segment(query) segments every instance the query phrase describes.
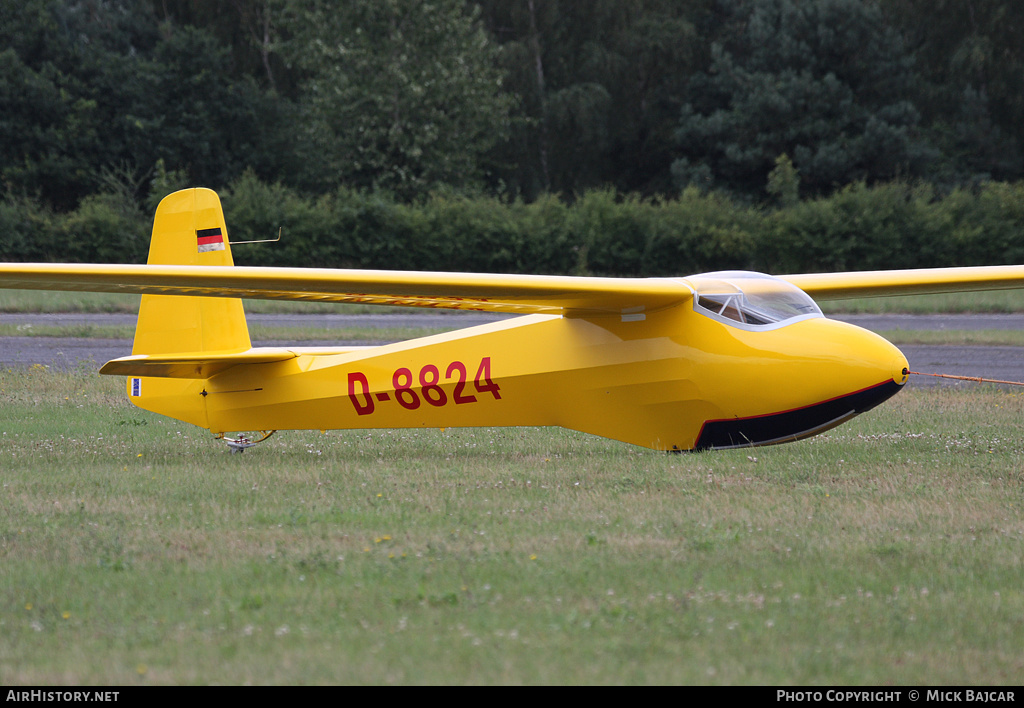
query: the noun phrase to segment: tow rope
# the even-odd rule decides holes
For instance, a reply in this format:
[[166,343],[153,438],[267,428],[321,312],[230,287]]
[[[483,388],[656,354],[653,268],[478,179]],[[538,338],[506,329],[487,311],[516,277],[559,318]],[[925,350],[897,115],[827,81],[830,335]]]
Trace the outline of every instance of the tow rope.
[[927,373],[911,371],[907,371],[908,374],[913,375],[930,376],[951,379],[962,380],[983,383],[990,383],[1011,385],[1020,386],[1024,386],[1024,382],[1020,382],[999,380],[977,377],[952,375],[932,373]]

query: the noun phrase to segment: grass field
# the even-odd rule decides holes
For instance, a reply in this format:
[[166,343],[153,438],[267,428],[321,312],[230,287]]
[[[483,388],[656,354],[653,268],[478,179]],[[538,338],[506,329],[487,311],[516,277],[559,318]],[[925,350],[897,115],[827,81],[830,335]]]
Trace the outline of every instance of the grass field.
[[[359,342],[391,342],[427,336],[459,328],[455,326],[448,328],[424,327],[338,327],[328,328],[311,326],[301,327],[279,327],[251,324],[248,328],[252,341],[277,340],[300,344],[311,341]],[[0,337],[23,336],[50,337],[134,339],[135,325],[24,325],[4,324],[0,321]],[[1024,335],[1017,340],[1024,343]]]
[[[137,313],[141,296],[106,293],[41,291],[27,290],[0,290],[0,312],[46,312],[50,313],[65,312],[92,313]],[[376,313],[422,311],[418,308],[383,308],[379,306],[293,301],[245,300],[245,311],[255,313],[296,313],[309,314]]]
[[826,435],[792,445],[719,453],[665,455],[572,432],[529,428],[310,433],[281,433],[243,455],[232,455],[204,431],[138,410],[124,400],[122,381],[86,372],[60,373],[38,368],[0,372],[0,684],[380,683],[1014,684],[1024,672],[1024,397],[991,388],[911,390]]
[[[910,390],[853,422],[808,442],[754,450],[671,456],[558,429],[490,429],[281,433],[243,455],[230,455],[204,431],[138,410],[125,401],[122,380],[36,368],[0,372],[0,684],[609,683],[790,684],[1014,684],[1024,670],[1024,440],[1021,395],[992,388]],[[1024,299],[1019,292],[824,303],[827,312],[1023,311]],[[0,311],[135,311],[136,296],[0,292]],[[1024,344],[1018,332],[906,332],[883,333],[895,343]],[[254,339],[377,339],[382,332],[252,327]],[[131,337],[131,328],[33,328],[33,335]],[[262,312],[363,311],[367,309],[251,301],[246,310]],[[421,336],[425,331],[395,328],[385,339]]]

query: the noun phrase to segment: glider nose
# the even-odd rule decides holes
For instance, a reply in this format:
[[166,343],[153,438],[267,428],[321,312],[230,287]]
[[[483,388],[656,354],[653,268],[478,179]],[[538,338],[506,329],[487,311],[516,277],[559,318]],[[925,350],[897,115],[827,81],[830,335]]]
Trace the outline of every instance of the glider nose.
[[893,382],[901,386],[907,382],[909,374],[909,365],[905,356],[900,351],[899,355],[893,363],[891,368]]
[[[850,324],[819,318],[778,330],[773,361],[754,373],[759,380],[748,378],[736,395],[741,402],[721,417],[705,420],[694,447],[698,449],[724,448],[771,444],[805,438],[832,428],[878,405],[901,390],[909,375],[907,359],[898,348],[877,334]],[[764,381],[777,381],[776,386],[765,386]]]

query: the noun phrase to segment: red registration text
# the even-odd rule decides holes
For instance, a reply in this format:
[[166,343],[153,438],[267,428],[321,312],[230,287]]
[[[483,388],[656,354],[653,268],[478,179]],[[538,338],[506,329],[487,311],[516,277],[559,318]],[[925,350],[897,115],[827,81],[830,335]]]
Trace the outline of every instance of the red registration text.
[[[501,399],[500,386],[492,381],[490,357],[482,357],[473,380],[475,394],[467,392],[468,380],[468,369],[462,361],[453,361],[445,368],[442,378],[442,370],[434,364],[428,364],[422,367],[416,375],[407,367],[398,368],[392,373],[390,390],[372,392],[367,376],[361,372],[348,372],[348,396],[358,415],[368,415],[374,412],[376,404],[394,401],[406,410],[415,410],[424,404],[440,408],[450,403],[456,405],[476,403],[480,394],[491,394],[496,401]],[[442,386],[442,379],[452,388],[450,396]]]

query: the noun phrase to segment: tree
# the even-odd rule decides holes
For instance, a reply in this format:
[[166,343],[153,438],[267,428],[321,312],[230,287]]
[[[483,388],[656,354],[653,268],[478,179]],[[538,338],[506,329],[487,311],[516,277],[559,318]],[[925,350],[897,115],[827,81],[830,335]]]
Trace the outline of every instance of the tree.
[[222,187],[251,166],[263,177],[279,177],[288,171],[291,151],[279,148],[289,104],[260,91],[253,78],[232,71],[230,51],[203,29],[159,21],[150,4],[136,0],[0,1],[0,98],[0,180],[3,193],[36,195],[63,212],[75,207],[85,195],[104,189],[103,176],[123,175],[128,183],[142,185],[161,158],[170,170],[185,170],[191,183]]
[[408,200],[443,186],[459,189],[476,187],[483,179],[482,155],[507,134],[512,98],[502,92],[501,74],[494,62],[496,51],[463,0],[355,0],[339,5],[321,0],[295,0],[289,3],[285,26],[291,37],[285,50],[289,59],[308,74],[304,95],[306,138],[317,166],[308,179],[322,188],[334,184],[389,190]]
[[926,82],[918,102],[923,114],[923,123],[929,127],[944,154],[944,174],[937,175],[938,179],[955,183],[990,179],[1019,179],[1024,173],[1024,48],[1020,40],[1024,29],[1024,4],[1016,0],[880,0],[880,4],[917,58],[917,65]]
[[230,49],[232,77],[236,79],[244,75],[257,79],[262,86],[293,99],[297,96],[296,76],[284,63],[277,50],[282,40],[281,20],[287,0],[160,0],[157,10],[161,19],[179,26],[193,26],[213,34],[223,46]]
[[107,93],[105,76],[130,76],[137,54],[147,52],[156,40],[155,24],[147,28],[144,19],[125,11],[124,3],[111,2],[92,7],[90,3],[1,0],[0,9],[0,83],[0,180],[5,193],[37,195],[59,208],[70,208],[96,185],[95,178],[106,156],[112,157],[105,164],[117,164],[122,140],[118,132],[121,122],[111,122],[109,109],[118,103],[126,88],[118,81],[113,81],[114,94]]
[[672,167],[681,185],[710,180],[714,186],[755,198],[764,193],[767,176],[783,153],[791,156],[805,194],[825,194],[849,182],[886,180],[922,174],[936,152],[920,137],[918,111],[910,99],[915,81],[912,60],[876,6],[861,0],[821,0],[813,3],[794,0],[746,0],[722,4],[722,33],[712,48],[710,68],[690,79],[676,137],[683,155]]
[[699,43],[694,23],[709,0],[484,0],[481,5],[486,26],[501,46],[500,64],[509,72],[507,86],[521,98],[521,111],[508,144],[498,150],[499,160],[508,166],[504,177],[513,191],[531,198],[546,190],[570,195],[592,188],[613,185],[621,191],[666,192],[671,188],[669,172],[672,156],[672,133],[679,115],[681,88],[686,77],[692,73]]
[[253,78],[247,75],[233,76],[230,50],[220,44],[210,32],[196,27],[165,25],[162,37],[149,59],[129,80],[139,85],[125,102],[129,144],[126,151],[133,161],[149,170],[161,159],[169,170],[184,170],[195,184],[224,186],[251,167],[264,179],[287,179],[300,169],[289,145],[291,128],[288,124],[292,109],[286,101],[260,90]]

